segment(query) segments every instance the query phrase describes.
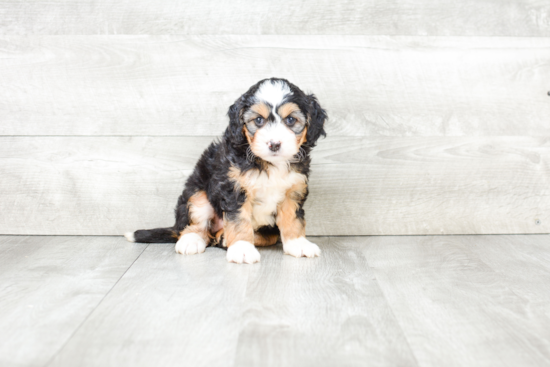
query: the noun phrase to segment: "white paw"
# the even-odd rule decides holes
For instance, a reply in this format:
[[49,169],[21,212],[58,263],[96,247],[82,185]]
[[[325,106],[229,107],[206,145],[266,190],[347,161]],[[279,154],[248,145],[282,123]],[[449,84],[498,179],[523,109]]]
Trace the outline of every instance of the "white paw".
[[237,241],[227,249],[227,258],[226,256],[228,262],[253,264],[260,261],[261,256],[260,254],[253,244],[247,241]]
[[175,249],[177,253],[190,255],[204,252],[206,248],[206,243],[198,234],[194,233],[187,233],[180,238],[175,245]]
[[300,237],[295,239],[289,240],[283,243],[283,247],[284,253],[297,257],[311,257],[320,256],[321,251],[317,245],[311,242],[304,237]]

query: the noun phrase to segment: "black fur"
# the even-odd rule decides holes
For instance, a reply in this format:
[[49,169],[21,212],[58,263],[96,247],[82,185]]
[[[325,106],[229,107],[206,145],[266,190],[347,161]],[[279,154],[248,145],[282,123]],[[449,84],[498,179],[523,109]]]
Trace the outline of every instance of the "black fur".
[[[218,217],[223,218],[224,212],[229,220],[237,215],[246,198],[245,191],[235,190],[234,183],[228,178],[228,173],[231,166],[237,167],[243,172],[254,169],[261,170],[270,164],[255,156],[253,160],[247,158],[248,142],[243,132],[244,121],[241,114],[255,103],[253,97],[261,84],[266,80],[286,82],[293,93],[285,102],[294,102],[299,106],[302,112],[308,118],[306,141],[301,147],[301,161],[291,164],[292,169],[307,176],[309,175],[310,153],[320,136],[325,136],[324,123],[327,118],[326,111],[321,107],[313,94],[307,95],[294,85],[284,79],[271,78],[259,82],[253,86],[230,106],[228,113],[229,119],[229,124],[222,138],[212,143],[200,157],[191,176],[187,180],[183,193],[178,199],[175,211],[176,221],[173,227],[145,230],[139,230],[134,233],[135,242],[157,243],[177,242],[179,234],[189,223],[188,201],[191,196],[201,190],[206,192],[207,197]],[[297,216],[300,220],[304,220],[304,214],[303,205],[307,197],[307,191],[306,195],[298,200],[299,205]],[[266,233],[278,233],[278,229],[274,227],[264,227],[257,230]]]

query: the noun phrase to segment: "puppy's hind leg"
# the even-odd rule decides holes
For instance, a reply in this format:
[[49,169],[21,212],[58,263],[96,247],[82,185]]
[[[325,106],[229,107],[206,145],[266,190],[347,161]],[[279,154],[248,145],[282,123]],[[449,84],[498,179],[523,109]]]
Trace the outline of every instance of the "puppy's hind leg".
[[175,247],[177,253],[190,255],[191,254],[203,253],[206,249],[209,238],[209,229],[210,223],[214,215],[214,211],[204,191],[199,191],[191,196],[187,202],[188,214],[188,225],[183,228],[179,234],[179,237]]
[[254,234],[254,245],[259,247],[275,245],[279,239],[279,234],[277,233],[266,233],[262,231],[255,231]]

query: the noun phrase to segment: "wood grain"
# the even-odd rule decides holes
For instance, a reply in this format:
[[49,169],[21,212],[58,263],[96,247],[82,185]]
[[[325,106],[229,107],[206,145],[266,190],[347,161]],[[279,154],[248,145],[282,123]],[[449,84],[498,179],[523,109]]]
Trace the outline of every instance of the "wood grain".
[[79,329],[49,366],[119,366],[123,365],[140,366],[231,366],[235,355],[248,275],[252,269],[248,266],[227,263],[225,259],[226,252],[217,248],[208,248],[205,254],[186,256],[175,253],[173,244],[150,245],[108,296]]
[[[416,138],[373,137],[369,138],[326,138],[314,151],[309,198],[306,204],[307,234],[313,235],[436,234],[531,233],[550,233],[550,220],[547,209],[550,205],[550,141],[546,138],[516,137],[443,137]],[[184,182],[203,150],[213,139],[206,137],[5,137],[0,140],[1,174],[3,178],[0,182],[0,211],[9,215],[0,216],[0,233],[19,234],[92,234],[115,235],[138,229],[173,225],[173,209]]]
[[375,366],[550,366],[550,321],[547,286],[550,276],[550,235],[498,235],[494,236],[416,236],[310,237],[322,250],[322,256],[314,259],[298,259],[282,254],[281,245],[260,248],[262,262],[250,266],[226,263],[224,250],[209,247],[203,255],[179,256],[171,244],[149,245],[129,244],[123,237],[46,237],[0,236],[0,362],[2,366],[189,366],[362,366],[366,364]]
[[313,224],[312,235],[456,234],[539,233],[550,233],[550,224],[546,209],[550,204],[550,165],[550,140],[546,138],[536,139],[525,137],[477,137],[471,138],[459,137],[435,138],[373,138],[353,139],[343,138],[329,139],[315,151],[314,166],[310,186],[313,199],[306,203],[306,212],[310,215],[308,225]]
[[[477,257],[491,268],[508,284],[508,288],[524,300],[527,314],[539,317],[544,321],[533,329],[539,332],[546,332],[545,325],[550,324],[550,315],[547,310],[550,302],[550,292],[541,292],[540,289],[545,289],[550,282],[550,255],[549,251],[550,235],[544,236],[488,236],[483,238],[484,246],[469,246],[467,241],[458,241],[458,246],[467,247]],[[545,355],[550,356],[550,352]]]
[[125,243],[119,238],[93,237],[36,237],[2,236],[0,242],[0,364],[7,367],[16,366],[44,366],[63,346],[79,326],[112,288],[118,280],[143,251],[146,245]]
[[364,2],[357,0],[346,0],[335,2],[326,0],[297,2],[286,0],[275,2],[244,1],[240,0],[231,2],[213,1],[199,3],[187,0],[165,0],[153,2],[144,0],[110,2],[106,0],[96,1],[84,0],[74,1],[62,0],[43,2],[23,2],[2,0],[0,4],[1,15],[0,34],[49,34],[54,35],[93,34],[370,34],[447,36],[451,35],[484,36],[550,36],[550,21],[547,2],[540,0],[506,1],[483,1],[467,0],[459,2],[448,0],[434,2],[427,0],[403,0],[388,2]]
[[[494,366],[550,366],[550,319],[546,308],[543,304],[547,299],[544,288],[536,288],[541,271],[527,269],[533,266],[541,270],[541,262],[532,256],[526,261],[517,255],[528,252],[548,260],[548,235],[540,236],[496,236],[398,237],[373,237],[360,240],[364,255],[373,269],[380,286],[400,324],[419,364],[423,366]],[[490,265],[478,256],[480,247],[485,254],[491,253],[496,259]],[[530,276],[535,281],[527,292],[516,293]],[[515,250],[505,252],[498,242],[510,242]],[[543,279],[548,280],[548,261],[544,261],[546,271]],[[510,267],[513,273],[505,275]]]
[[175,253],[172,245],[151,245],[56,357],[51,366],[117,366],[128,363],[134,366],[146,366],[158,363],[164,366],[329,366],[335,365],[360,366],[367,360],[373,365],[415,366],[415,361],[398,325],[363,258],[356,248],[343,245],[332,247],[327,238],[317,238],[325,257],[314,259],[297,259],[283,254],[280,246],[261,248],[262,263],[250,266],[225,263],[225,251],[209,248],[204,255],[184,256]]
[[[0,233],[15,234],[120,234],[142,225],[146,227],[169,226],[174,222],[174,207],[186,180],[203,150],[211,143],[212,138],[192,138],[108,137],[83,138],[54,137],[26,138],[3,138],[0,144],[1,172],[4,177],[0,182],[0,210],[11,215],[0,216]],[[143,196],[141,190],[148,194]]]
[[479,136],[550,135],[550,100],[548,96],[550,73],[550,38],[321,36],[225,36],[4,36],[0,42],[0,113],[2,117],[0,135],[96,135],[213,136],[221,134],[227,125],[226,113],[229,106],[255,82],[270,76],[285,77],[305,90],[314,92],[329,113],[328,133],[332,136]]
[[369,366],[418,366],[401,330],[378,285],[373,272],[367,265],[367,260],[354,241],[350,247],[346,241],[333,242],[331,238],[309,238],[319,245],[323,256],[313,259],[297,259],[282,253],[282,245],[261,249],[261,265],[250,274],[241,320],[242,325],[237,347],[236,366],[364,366],[367,360]]

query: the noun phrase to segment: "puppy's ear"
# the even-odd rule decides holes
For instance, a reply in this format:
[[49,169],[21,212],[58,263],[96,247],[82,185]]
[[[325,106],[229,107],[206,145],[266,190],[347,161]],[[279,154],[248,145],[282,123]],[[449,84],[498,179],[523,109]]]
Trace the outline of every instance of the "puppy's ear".
[[240,97],[233,105],[231,105],[227,113],[229,117],[229,125],[227,129],[225,134],[233,143],[238,145],[244,143],[242,142],[246,140],[243,133],[243,129],[244,123],[242,120],[242,114],[245,100],[244,97]]
[[307,96],[308,102],[308,114],[309,120],[307,133],[306,138],[307,140],[305,144],[311,147],[315,146],[316,142],[320,136],[326,137],[326,133],[324,129],[324,124],[328,117],[326,112],[319,104],[316,97],[312,94]]

